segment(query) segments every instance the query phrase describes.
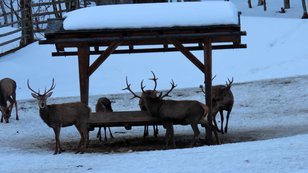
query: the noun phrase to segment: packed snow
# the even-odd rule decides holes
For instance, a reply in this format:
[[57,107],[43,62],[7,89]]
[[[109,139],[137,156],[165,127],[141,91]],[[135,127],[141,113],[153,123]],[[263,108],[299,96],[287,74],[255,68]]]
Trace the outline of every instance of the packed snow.
[[[235,98],[235,104],[231,114],[228,134],[220,135],[223,144],[214,146],[203,146],[194,148],[139,152],[130,150],[129,146],[121,150],[107,153],[93,150],[93,148],[103,148],[104,144],[97,141],[95,132],[90,132],[90,151],[82,155],[74,153],[80,136],[74,126],[61,129],[61,142],[67,151],[59,155],[52,155],[55,144],[53,131],[39,118],[37,102],[32,99],[26,83],[29,78],[32,87],[43,89],[50,86],[53,77],[56,82],[56,87],[49,103],[61,103],[79,100],[78,66],[76,57],[51,57],[51,52],[55,50],[55,46],[32,44],[14,53],[0,58],[0,78],[10,77],[16,80],[18,87],[17,92],[20,120],[16,122],[14,110],[9,124],[0,123],[0,172],[8,173],[13,172],[98,172],[203,172],[207,171],[224,172],[249,172],[253,173],[266,172],[308,172],[308,108],[307,104],[308,98],[308,53],[306,47],[308,43],[308,21],[297,19],[284,19],[242,16],[241,20],[242,30],[247,31],[248,35],[242,38],[242,42],[248,45],[248,49],[222,50],[213,52],[213,74],[217,75],[213,82],[217,84],[224,84],[227,78],[234,77],[235,84],[232,88]],[[125,86],[125,76],[129,77],[133,90],[140,91],[140,80],[150,78],[152,69],[158,77],[158,89],[162,90],[170,87],[170,80],[173,79],[179,88],[172,93],[172,99],[192,99],[204,102],[204,98],[198,86],[203,83],[203,76],[200,71],[183,56],[179,53],[151,53],[146,54],[112,55],[90,78],[90,105],[93,111],[96,100],[101,96],[107,96],[114,102],[113,107],[115,111],[138,109],[138,101],[128,99],[132,96],[126,91],[121,91]],[[142,138],[143,132],[143,127],[135,127],[128,131],[123,128],[112,128],[115,138],[110,143],[117,140]],[[192,137],[192,129],[188,126],[175,126],[176,139],[182,136]],[[159,138],[164,138],[164,129],[160,126]],[[195,55],[202,59],[203,52],[196,50]],[[153,84],[146,80],[146,88],[151,88]],[[97,56],[92,56],[90,60],[94,61]],[[242,14],[247,14],[249,9]],[[246,0],[243,4],[247,5]],[[202,134],[204,138],[204,129]]]
[[64,30],[93,29],[110,29],[114,28],[118,29],[127,28],[143,28],[164,27],[187,26],[204,26],[217,25],[238,24],[238,10],[232,2],[218,1],[220,2],[197,2],[175,3],[155,3],[114,5],[96,6],[77,10],[67,13],[63,24]]

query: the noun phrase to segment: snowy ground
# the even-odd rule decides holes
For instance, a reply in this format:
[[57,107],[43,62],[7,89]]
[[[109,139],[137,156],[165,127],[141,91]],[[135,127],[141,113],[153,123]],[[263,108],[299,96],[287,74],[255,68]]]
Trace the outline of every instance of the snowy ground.
[[[171,150],[132,152],[129,146],[111,153],[106,153],[102,151],[93,151],[93,148],[103,148],[104,144],[99,144],[95,137],[96,133],[91,131],[90,152],[80,155],[73,154],[79,139],[77,131],[74,127],[63,128],[61,135],[62,142],[67,151],[59,155],[52,155],[55,143],[52,130],[47,127],[39,117],[37,105],[31,96],[26,86],[26,82],[29,78],[32,87],[42,89],[49,86],[53,77],[57,85],[52,99],[48,103],[60,103],[78,100],[79,90],[77,71],[77,59],[73,57],[61,57],[51,58],[51,52],[55,50],[53,46],[41,46],[36,43],[30,45],[17,52],[0,58],[0,78],[10,77],[16,80],[18,87],[17,94],[19,106],[20,120],[16,122],[14,110],[9,124],[0,124],[0,172],[6,173],[13,172],[104,172],[207,172],[211,171],[220,172],[308,172],[308,166],[308,105],[308,67],[308,52],[306,48],[308,44],[308,21],[298,19],[284,19],[242,16],[242,27],[248,34],[242,41],[248,45],[248,49],[236,50],[215,51],[213,55],[213,73],[217,75],[213,84],[224,83],[229,78],[234,77],[236,84],[232,87],[235,97],[235,104],[230,119],[229,134],[220,135],[223,145]],[[170,80],[173,79],[181,89],[173,91],[173,99],[195,99],[201,101],[205,100],[197,87],[204,81],[201,73],[179,53],[155,53],[151,54],[123,55],[112,55],[98,71],[91,76],[90,87],[90,105],[93,109],[97,98],[103,94],[113,100],[114,110],[138,110],[137,100],[131,101],[128,93],[121,90],[125,85],[125,77],[127,74],[135,90],[139,90],[140,79],[146,79],[151,76],[150,69],[155,72],[159,78],[159,89],[168,89]],[[135,127],[128,132],[123,128],[112,128],[116,138],[110,143],[123,139],[132,140],[142,137],[143,127]],[[181,136],[191,137],[192,132],[189,126],[176,126],[175,132],[178,140]],[[262,16],[258,13],[254,14],[246,10],[242,14]],[[202,52],[194,52],[198,57],[202,57]],[[146,86],[152,88],[151,83],[147,81]],[[160,139],[165,131],[160,129]],[[255,7],[251,10],[256,10],[262,7]],[[236,4],[241,2],[233,0]]]

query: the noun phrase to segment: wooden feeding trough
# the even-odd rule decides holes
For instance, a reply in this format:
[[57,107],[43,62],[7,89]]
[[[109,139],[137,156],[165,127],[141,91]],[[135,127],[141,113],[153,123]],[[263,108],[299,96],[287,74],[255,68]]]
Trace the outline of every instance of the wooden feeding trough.
[[[89,78],[104,61],[112,54],[125,54],[157,52],[164,52],[181,51],[204,75],[204,81],[206,88],[206,97],[205,101],[209,108],[209,113],[211,114],[211,108],[212,66],[212,50],[219,49],[225,49],[246,48],[246,44],[241,44],[241,37],[246,35],[246,31],[241,31],[240,14],[231,2],[218,1],[220,2],[200,2],[137,4],[115,5],[92,7],[75,11],[68,15],[67,19],[59,19],[49,20],[47,28],[45,32],[45,40],[41,40],[39,44],[55,44],[56,50],[51,56],[77,56],[79,65],[79,77],[81,102],[88,104],[89,92]],[[89,126],[92,128],[100,126],[115,126],[138,125],[161,124],[161,121],[148,115],[146,112],[135,111],[131,112],[118,112],[103,114],[93,113],[90,118]],[[200,50],[204,52],[203,63],[190,51]],[[99,55],[94,62],[90,65],[90,55]],[[207,140],[211,139],[211,130],[207,130]],[[124,16],[129,19],[129,23],[120,18]],[[76,51],[69,51],[65,48],[76,48]],[[212,117],[208,115],[208,121],[212,122]],[[90,12],[94,12],[93,16],[89,18],[87,15],[91,16]],[[104,14],[95,14],[99,11]],[[219,11],[223,11],[224,13],[220,15]],[[112,11],[112,15],[106,13]],[[141,17],[147,16],[146,20]],[[91,20],[95,16],[95,20]]]

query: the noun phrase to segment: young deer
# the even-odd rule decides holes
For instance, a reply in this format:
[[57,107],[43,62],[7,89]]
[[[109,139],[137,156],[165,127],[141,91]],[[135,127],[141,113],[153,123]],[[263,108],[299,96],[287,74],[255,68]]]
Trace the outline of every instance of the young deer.
[[[113,112],[113,110],[111,106],[111,102],[108,98],[104,97],[102,97],[98,99],[96,106],[96,112]],[[100,143],[101,141],[101,127],[99,127],[99,130],[97,134],[97,138],[99,138]],[[105,128],[104,126],[104,131],[105,135],[104,137],[104,141],[107,142],[106,126]],[[110,137],[113,138],[113,137],[112,133],[109,126],[108,128],[110,135]]]
[[[16,115],[16,120],[19,120],[18,113],[17,103],[16,98],[16,83],[13,79],[7,78],[3,78],[5,79],[0,80],[0,110],[2,113],[1,119],[1,123],[3,122],[3,118],[7,124],[8,122],[9,124],[9,117],[10,119],[12,109],[15,103]],[[10,105],[8,107],[7,102],[8,100],[10,103]]]
[[[165,100],[162,98],[169,96],[170,93],[176,86],[172,80],[171,84],[171,88],[168,92],[163,95],[162,92],[157,96],[150,95],[144,92],[145,96],[143,98],[137,95],[132,91],[126,77],[126,83],[127,87],[125,89],[129,90],[133,94],[133,98],[138,98],[143,100],[147,110],[152,116],[159,117],[162,119],[166,128],[166,146],[169,147],[169,142],[171,142],[172,147],[175,148],[174,136],[173,121],[180,121],[186,124],[190,124],[194,133],[194,136],[191,143],[191,147],[195,145],[196,139],[199,139],[200,132],[198,128],[199,123],[203,125],[208,128],[212,128],[212,124],[207,122],[207,116],[206,118],[207,113],[205,107],[200,102],[192,100],[184,100],[180,101],[176,100]],[[217,132],[214,130],[215,135],[217,143],[220,143],[218,137]],[[142,82],[141,83],[141,88],[144,88]]]
[[76,153],[84,153],[88,140],[88,133],[87,124],[89,116],[91,111],[88,106],[80,102],[56,104],[47,105],[47,99],[52,95],[52,91],[55,87],[54,80],[53,78],[51,87],[41,95],[39,91],[37,92],[30,87],[29,80],[27,82],[29,90],[32,91],[31,95],[38,101],[39,111],[41,119],[50,127],[53,129],[55,136],[56,143],[55,150],[54,154],[59,154],[64,151],[61,146],[60,141],[60,131],[61,127],[66,127],[74,124],[80,134],[81,138],[79,143],[78,148]]
[[[233,81],[233,77],[232,80],[229,80],[229,78],[227,83],[226,81],[226,85],[217,85],[212,87],[212,94],[213,112],[212,110],[213,120],[214,124],[218,132],[221,132],[222,134],[227,133],[228,127],[229,117],[233,107],[234,102],[234,98],[231,88]],[[216,116],[219,111],[221,118],[221,129],[218,128],[216,120]],[[223,111],[227,111],[227,115],[226,119],[227,119],[225,128],[223,131],[223,126],[224,118]],[[203,87],[201,87],[203,93],[205,94],[205,92],[203,89]]]

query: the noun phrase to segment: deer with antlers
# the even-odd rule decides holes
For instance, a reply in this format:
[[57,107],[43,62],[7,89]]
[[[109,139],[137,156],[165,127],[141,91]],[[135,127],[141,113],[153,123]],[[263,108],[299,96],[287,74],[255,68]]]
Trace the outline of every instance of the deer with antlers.
[[[139,99],[139,106],[142,111],[147,111],[147,109],[144,102],[144,98],[146,95],[150,95],[152,97],[157,97],[158,92],[156,90],[158,77],[157,79],[153,71],[150,72],[153,74],[153,78],[151,78],[149,79],[154,81],[154,86],[153,90],[144,90],[145,87],[142,86],[143,85],[143,81],[142,80],[141,86],[142,91],[141,98],[143,99]],[[158,127],[157,125],[153,125],[154,138],[155,137],[157,137],[158,133]],[[144,137],[148,136],[149,132],[148,134],[148,125],[147,125],[145,126],[144,127]]]
[[40,94],[40,91],[36,92],[30,86],[28,79],[27,84],[33,98],[37,99],[39,108],[39,113],[41,118],[49,127],[53,129],[55,135],[56,145],[54,154],[59,154],[64,151],[61,146],[60,141],[60,133],[61,127],[66,127],[74,124],[80,134],[81,138],[79,143],[78,148],[76,153],[84,153],[89,138],[88,133],[87,124],[88,120],[91,110],[88,106],[80,102],[56,104],[47,105],[47,100],[52,94],[55,87],[54,80],[53,78],[51,87],[42,94]]
[[[171,85],[171,89],[164,94],[161,92],[157,95],[148,94],[144,91],[143,80],[141,83],[142,94],[144,94],[144,97],[139,96],[133,92],[130,87],[132,85],[128,83],[128,79],[126,78],[126,87],[125,89],[130,91],[133,95],[132,99],[137,98],[142,99],[147,110],[152,116],[158,117],[162,119],[166,130],[166,146],[170,148],[169,144],[171,144],[171,147],[175,148],[174,136],[173,121],[180,121],[186,124],[190,124],[194,133],[194,136],[191,143],[191,147],[195,145],[197,139],[199,139],[200,132],[198,128],[199,123],[203,125],[208,128],[212,128],[212,124],[207,122],[207,109],[203,105],[203,104],[197,101],[191,100],[164,100],[165,97],[168,97],[171,92],[176,86],[172,79]],[[214,131],[217,143],[220,143],[218,137],[217,133],[218,132]]]
[[[13,79],[7,78],[3,78],[5,79],[0,80],[0,110],[2,113],[1,119],[1,123],[3,122],[3,118],[7,124],[8,122],[9,124],[9,117],[10,119],[12,109],[15,103],[16,115],[16,120],[19,120],[18,113],[17,103],[16,98],[16,87],[17,87],[16,83]],[[8,107],[7,102],[10,102],[10,104]]]
[[[227,83],[226,81],[226,85],[217,85],[212,87],[212,97],[213,109],[212,113],[214,125],[218,132],[221,132],[222,134],[227,133],[228,127],[229,117],[233,107],[234,102],[234,98],[233,94],[231,90],[231,87],[233,83],[233,77],[230,81],[229,78]],[[221,129],[218,128],[216,120],[216,116],[218,113],[219,111],[221,118]],[[226,121],[226,125],[224,129],[223,130],[224,116],[223,111],[227,111]],[[200,86],[201,89],[204,94],[206,93],[202,86]]]

